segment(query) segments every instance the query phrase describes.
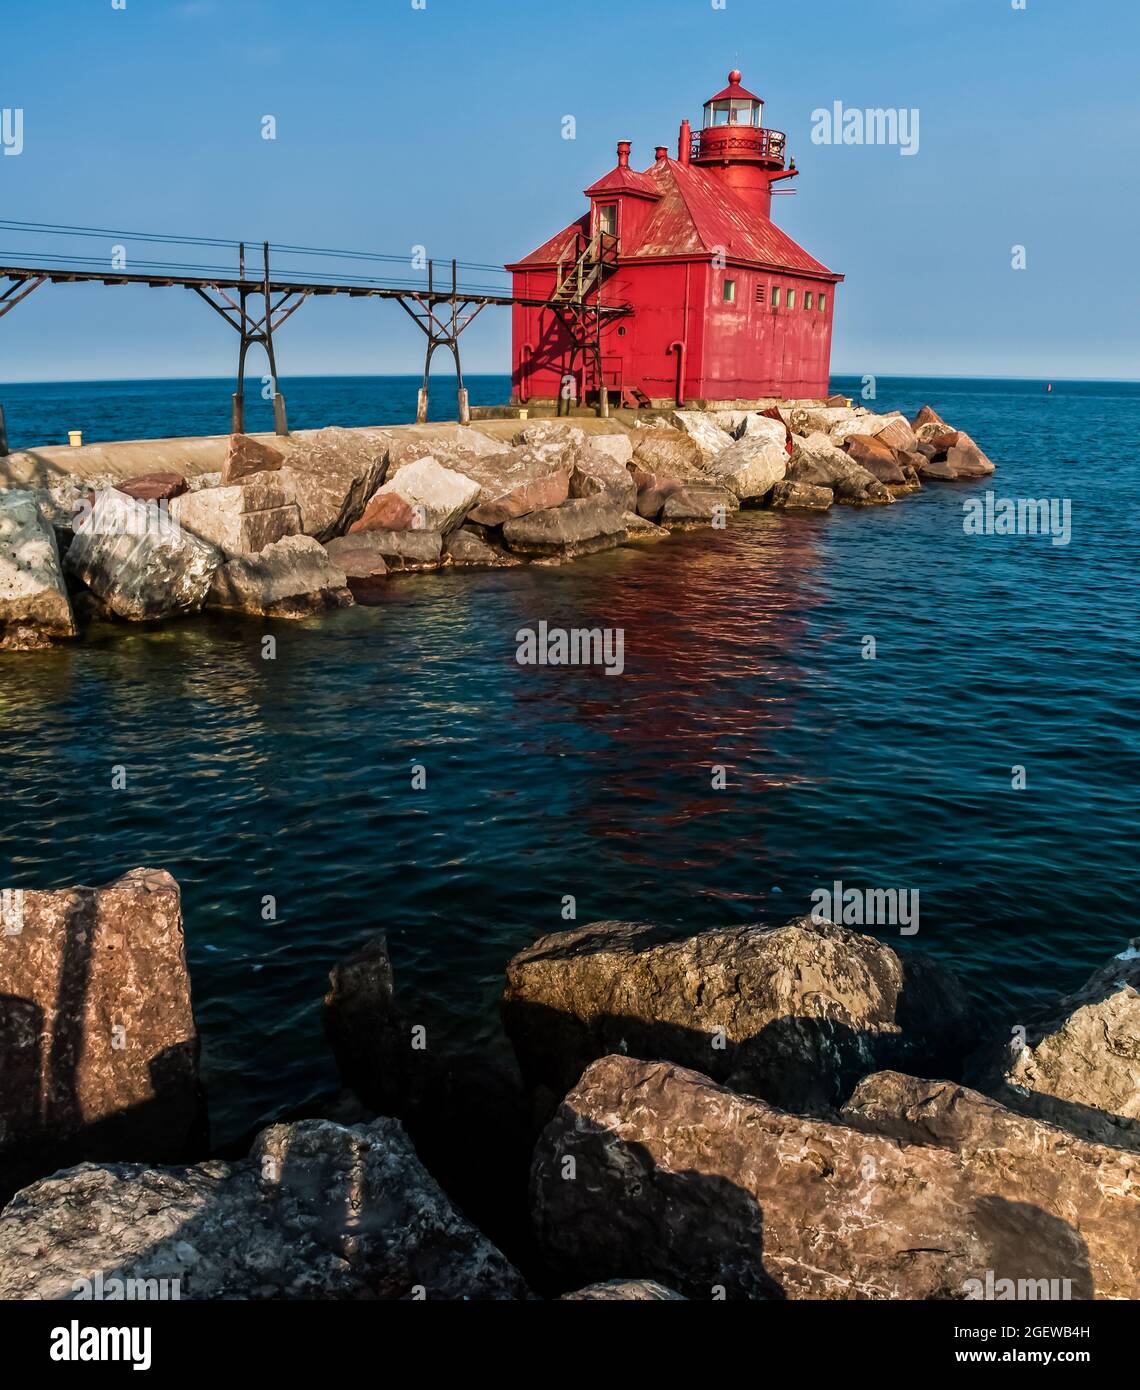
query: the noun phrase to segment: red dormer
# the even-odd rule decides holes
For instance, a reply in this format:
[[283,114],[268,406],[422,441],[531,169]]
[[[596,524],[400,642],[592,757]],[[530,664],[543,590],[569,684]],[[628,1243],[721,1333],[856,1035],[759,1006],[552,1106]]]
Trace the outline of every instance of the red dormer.
[[591,202],[589,235],[594,236],[600,231],[630,242],[636,239],[649,214],[652,205],[662,196],[650,175],[635,171],[630,166],[631,142],[624,140],[617,144],[618,162],[614,168],[584,191]]

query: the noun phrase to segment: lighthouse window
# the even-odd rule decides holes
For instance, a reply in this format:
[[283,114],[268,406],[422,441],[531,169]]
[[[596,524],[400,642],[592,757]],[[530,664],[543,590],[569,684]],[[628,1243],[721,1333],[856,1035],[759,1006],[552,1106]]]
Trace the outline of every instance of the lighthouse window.
[[726,279],[723,284],[723,297],[725,302],[730,303],[734,303],[736,298],[736,280]]
[[597,205],[597,231],[616,236],[617,228],[617,204]]
[[795,289],[789,288],[786,292],[786,307],[790,309],[795,309],[796,294]]
[[780,304],[780,287],[773,285],[771,292],[771,307],[774,309],[778,309]]
[[826,296],[824,293],[820,293],[818,299],[818,308],[820,312],[824,312],[826,309]]
[[809,311],[813,309],[814,303],[814,297],[813,292],[805,292],[804,297],[804,309]]
[[765,286],[762,284],[757,284],[756,289],[756,302],[759,304],[763,304],[765,297]]

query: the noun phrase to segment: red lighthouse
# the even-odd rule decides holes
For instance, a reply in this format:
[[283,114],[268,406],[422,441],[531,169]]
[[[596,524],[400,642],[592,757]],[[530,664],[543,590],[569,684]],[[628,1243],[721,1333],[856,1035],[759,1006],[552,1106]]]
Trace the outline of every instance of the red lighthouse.
[[511,266],[514,296],[531,301],[513,308],[513,397],[519,404],[600,398],[600,386],[629,405],[753,401],[767,397],[815,398],[827,396],[835,285],[844,277],[823,266],[770,220],[772,184],[797,176],[794,162],[785,166],[785,135],[763,126],[763,101],[741,85],[741,72],[731,72],[728,86],[705,103],[703,128],[694,136],[683,120],[676,159],[659,145],[654,163],[643,172],[631,168],[629,141],[618,142],[616,166],[585,191],[589,210],[531,254]]

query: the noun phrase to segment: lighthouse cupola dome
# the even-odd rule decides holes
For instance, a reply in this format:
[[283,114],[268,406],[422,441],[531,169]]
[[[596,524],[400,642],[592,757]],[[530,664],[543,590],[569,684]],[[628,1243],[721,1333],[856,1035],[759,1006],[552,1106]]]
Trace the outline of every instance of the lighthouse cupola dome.
[[762,128],[763,99],[742,87],[742,73],[735,69],[728,74],[728,86],[707,101],[704,106],[704,127],[709,128],[728,125],[758,128]]

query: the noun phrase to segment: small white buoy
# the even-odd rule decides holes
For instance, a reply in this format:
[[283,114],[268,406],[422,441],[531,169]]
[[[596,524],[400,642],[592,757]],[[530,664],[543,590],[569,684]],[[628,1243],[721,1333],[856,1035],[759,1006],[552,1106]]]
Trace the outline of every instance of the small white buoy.
[[78,430],[69,430],[69,443],[71,447],[82,447],[83,443],[83,438],[82,431]]

